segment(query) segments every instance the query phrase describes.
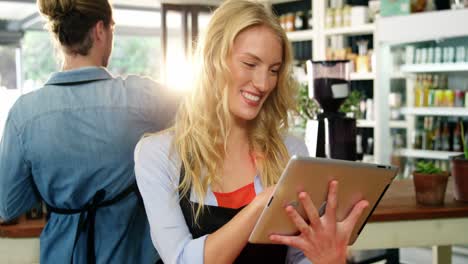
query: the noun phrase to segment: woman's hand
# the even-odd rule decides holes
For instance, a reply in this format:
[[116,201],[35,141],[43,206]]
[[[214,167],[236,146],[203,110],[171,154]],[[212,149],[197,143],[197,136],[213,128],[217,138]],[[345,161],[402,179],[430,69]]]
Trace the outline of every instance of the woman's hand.
[[263,210],[265,206],[269,201],[270,198],[273,193],[274,189],[276,185],[273,185],[266,188],[254,198],[250,205],[254,207],[255,207],[258,212],[258,216],[260,216],[260,215]]
[[346,254],[349,239],[356,223],[363,211],[368,206],[368,202],[364,200],[358,202],[348,216],[341,222],[337,222],[336,217],[337,199],[338,181],[330,182],[325,214],[320,217],[316,208],[313,204],[309,196],[306,192],[302,192],[298,195],[302,205],[304,208],[310,222],[308,225],[293,207],[289,205],[285,209],[290,218],[295,224],[301,233],[296,236],[271,235],[270,239],[275,243],[283,244],[297,248],[303,251],[306,257],[315,264],[341,264],[346,262]]

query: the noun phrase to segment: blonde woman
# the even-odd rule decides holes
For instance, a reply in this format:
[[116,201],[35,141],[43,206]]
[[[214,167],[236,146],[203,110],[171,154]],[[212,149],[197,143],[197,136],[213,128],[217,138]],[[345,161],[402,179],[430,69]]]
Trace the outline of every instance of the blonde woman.
[[327,214],[320,218],[306,193],[298,194],[310,218],[310,225],[290,206],[285,209],[301,232],[298,236],[272,236],[271,240],[278,245],[260,245],[248,244],[248,238],[284,167],[292,154],[308,155],[304,142],[285,134],[288,128],[287,113],[295,107],[295,86],[290,77],[291,67],[291,53],[287,38],[276,17],[261,3],[243,0],[227,0],[214,13],[206,31],[206,35],[199,45],[200,62],[198,76],[191,95],[186,98],[178,112],[174,128],[141,140],[135,151],[137,183],[143,198],[150,224],[153,243],[165,263],[307,263],[308,259],[316,263],[344,263],[347,242],[356,220],[366,205],[365,201],[358,203],[348,218],[343,223],[336,223],[335,215],[337,183],[331,183]]
[[53,73],[43,87],[34,92],[21,96],[10,111],[0,146],[0,218],[11,219],[23,213],[42,199],[48,206],[51,213],[47,224],[41,234],[40,245],[40,263],[155,263],[159,257],[151,243],[146,215],[137,193],[134,174],[133,152],[136,144],[144,133],[157,131],[167,127],[175,113],[176,105],[170,93],[165,89],[151,80],[135,76],[124,78],[112,76],[106,69],[113,46],[114,25],[111,6],[108,0],[37,0],[39,10],[48,20],[49,29],[63,55],[63,63],[61,71]]

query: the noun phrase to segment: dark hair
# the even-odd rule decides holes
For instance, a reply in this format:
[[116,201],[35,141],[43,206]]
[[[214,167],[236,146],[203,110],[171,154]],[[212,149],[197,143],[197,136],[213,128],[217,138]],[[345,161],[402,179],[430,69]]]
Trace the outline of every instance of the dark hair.
[[98,21],[102,20],[105,26],[108,28],[112,21],[112,9],[108,0],[38,0],[37,3],[40,11],[48,20],[48,28],[54,35],[57,40],[64,49],[65,53],[87,55],[89,50],[92,46],[93,40],[90,34],[90,30]]

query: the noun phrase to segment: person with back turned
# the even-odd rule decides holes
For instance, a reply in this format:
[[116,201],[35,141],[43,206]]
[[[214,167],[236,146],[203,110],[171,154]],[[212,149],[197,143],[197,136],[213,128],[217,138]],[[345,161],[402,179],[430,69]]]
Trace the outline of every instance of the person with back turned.
[[178,97],[150,79],[133,76],[125,78],[113,77],[106,69],[113,46],[114,25],[111,6],[107,0],[38,0],[39,11],[48,19],[48,27],[63,54],[62,70],[52,74],[43,87],[31,93],[21,96],[10,111],[0,145],[0,217],[6,220],[18,217],[42,199],[49,207],[50,217],[40,237],[40,263],[155,263],[159,258],[151,242],[148,223],[135,183],[133,153],[135,145],[144,133],[158,131],[167,127],[174,116]]

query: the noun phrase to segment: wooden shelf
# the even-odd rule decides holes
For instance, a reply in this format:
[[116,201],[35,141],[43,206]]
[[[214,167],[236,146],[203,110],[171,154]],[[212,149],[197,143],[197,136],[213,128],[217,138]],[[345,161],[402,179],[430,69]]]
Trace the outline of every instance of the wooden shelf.
[[463,153],[459,152],[441,151],[426,150],[408,149],[398,149],[394,151],[395,155],[407,157],[412,158],[420,158],[431,159],[444,160],[448,160],[451,156],[455,156]]
[[347,36],[356,35],[360,35],[373,34],[375,30],[375,24],[371,23],[372,24],[365,24],[357,26],[345,27],[344,27],[325,29],[324,33],[326,36],[339,35],[349,35]]
[[312,41],[314,37],[314,31],[311,29],[307,30],[303,30],[290,32],[287,32],[288,39],[293,42],[300,41],[308,41],[308,40]]

